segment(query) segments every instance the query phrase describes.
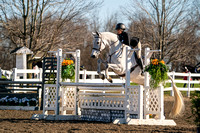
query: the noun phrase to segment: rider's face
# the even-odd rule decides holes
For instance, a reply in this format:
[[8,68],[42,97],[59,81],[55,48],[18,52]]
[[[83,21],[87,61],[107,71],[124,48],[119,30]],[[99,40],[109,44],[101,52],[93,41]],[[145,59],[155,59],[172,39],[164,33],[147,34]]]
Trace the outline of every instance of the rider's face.
[[121,29],[117,29],[117,34],[121,34],[123,30]]

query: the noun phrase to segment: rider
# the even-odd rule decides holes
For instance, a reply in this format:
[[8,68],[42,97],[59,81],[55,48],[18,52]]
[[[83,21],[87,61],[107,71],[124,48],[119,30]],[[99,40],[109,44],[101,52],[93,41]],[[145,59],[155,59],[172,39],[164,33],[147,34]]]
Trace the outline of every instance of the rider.
[[126,28],[124,24],[122,23],[118,23],[116,26],[115,30],[117,30],[117,34],[120,41],[122,43],[129,46],[129,39],[128,34],[124,31]]
[[[124,31],[126,28],[124,24],[122,23],[118,23],[116,26],[115,30],[117,30],[117,34],[120,41],[122,43],[131,47],[131,48],[135,48],[137,45],[140,50],[141,48],[141,43],[139,42],[139,38],[135,37],[132,37],[130,41],[130,45],[129,43],[129,39],[128,34]],[[134,51],[135,55],[137,64],[138,64],[142,71],[142,76],[143,74],[143,63],[141,58],[141,54],[137,55]]]

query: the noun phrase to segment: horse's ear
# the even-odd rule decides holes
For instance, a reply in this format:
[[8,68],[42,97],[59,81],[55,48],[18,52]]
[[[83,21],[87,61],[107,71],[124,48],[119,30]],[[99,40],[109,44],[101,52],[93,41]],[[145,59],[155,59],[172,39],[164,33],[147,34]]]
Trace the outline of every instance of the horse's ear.
[[99,32],[97,31],[96,30],[96,35],[99,36],[100,36]]
[[92,35],[94,36],[98,35],[94,32],[92,32]]
[[97,30],[96,32],[92,32],[93,36],[96,37],[100,37],[100,34]]

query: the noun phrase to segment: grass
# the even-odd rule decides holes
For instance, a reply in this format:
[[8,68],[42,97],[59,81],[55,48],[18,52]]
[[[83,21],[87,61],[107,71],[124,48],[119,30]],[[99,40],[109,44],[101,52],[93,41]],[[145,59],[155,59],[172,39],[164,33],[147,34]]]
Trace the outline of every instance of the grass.
[[[182,88],[183,88],[184,84],[185,83],[176,83],[176,86]],[[171,83],[166,83],[165,87],[164,85],[165,88],[170,87],[171,87]],[[192,88],[200,88],[200,84],[194,84],[194,87]],[[187,88],[187,85],[186,86]]]
[[[184,84],[185,83],[176,83],[176,86],[179,88],[183,88]],[[166,83],[164,86],[164,88],[166,88],[171,87],[171,83]],[[164,95],[166,96],[170,96],[170,91],[164,91]],[[187,91],[181,91],[182,95],[185,97],[187,97]],[[194,87],[192,88],[200,88],[200,84],[194,84]],[[190,95],[192,95],[196,92],[194,91],[192,91],[191,90]],[[133,85],[137,85],[139,84],[133,83],[130,84]],[[187,89],[187,84],[186,87]]]

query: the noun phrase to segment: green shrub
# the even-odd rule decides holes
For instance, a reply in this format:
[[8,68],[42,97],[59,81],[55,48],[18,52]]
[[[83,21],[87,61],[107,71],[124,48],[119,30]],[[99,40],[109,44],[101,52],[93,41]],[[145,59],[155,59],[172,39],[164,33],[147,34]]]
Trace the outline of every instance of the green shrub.
[[2,75],[1,79],[7,79],[6,76]]
[[196,93],[192,94],[191,99],[192,107],[191,105],[192,113],[195,117],[195,122],[198,127],[200,127],[200,91],[196,91],[194,92]]

